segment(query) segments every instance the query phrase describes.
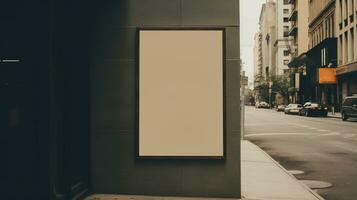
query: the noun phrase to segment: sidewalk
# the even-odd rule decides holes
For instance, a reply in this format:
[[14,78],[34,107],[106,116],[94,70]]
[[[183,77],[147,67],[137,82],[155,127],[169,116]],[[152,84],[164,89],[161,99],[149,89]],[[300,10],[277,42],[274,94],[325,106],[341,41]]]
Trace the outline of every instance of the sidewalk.
[[341,113],[337,112],[334,113],[334,114],[331,112],[329,112],[328,115],[328,117],[335,118],[340,118],[341,120]]
[[324,199],[300,182],[267,154],[257,146],[248,141],[241,141],[241,151],[242,159],[241,157],[242,175],[242,197],[247,199],[258,200],[320,200]]
[[[267,154],[257,146],[250,142],[243,140],[241,143],[241,178],[242,200],[323,200],[323,198],[321,197],[306,186],[298,181],[295,177],[291,175],[280,165],[276,162]],[[214,198],[196,198],[174,197],[162,197],[142,196],[120,195],[92,195],[84,200],[228,200],[230,199]]]

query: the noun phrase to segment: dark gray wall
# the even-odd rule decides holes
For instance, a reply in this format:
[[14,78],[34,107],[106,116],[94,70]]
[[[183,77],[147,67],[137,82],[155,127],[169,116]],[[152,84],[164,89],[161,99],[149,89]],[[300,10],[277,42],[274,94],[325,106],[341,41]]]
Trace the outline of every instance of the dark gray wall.
[[[70,199],[75,196],[88,190],[89,186],[89,136],[90,120],[89,116],[90,100],[89,62],[90,36],[90,3],[86,0],[51,0],[51,28],[50,83],[51,87],[50,92],[50,142],[51,146],[50,157],[51,181],[50,187],[52,198],[56,199],[64,195],[66,199]],[[56,196],[52,190],[56,190],[57,196]]]
[[48,139],[49,117],[48,109],[49,103],[49,86],[48,82],[49,45],[49,2],[47,1],[35,0],[30,2],[25,0],[1,0],[0,25],[1,23],[0,34],[0,59],[20,59],[19,63],[8,63],[0,62],[0,132],[1,136],[0,143],[1,160],[0,173],[0,187],[1,199],[30,199],[34,197],[38,199],[48,199],[49,195],[48,185],[49,181],[48,151],[49,147]]
[[[233,197],[240,197],[240,126],[239,103],[239,73],[239,0],[105,0],[92,0],[92,14],[91,83],[91,177],[92,193],[110,193],[158,195]],[[226,161],[198,160],[136,160],[135,155],[135,136],[137,128],[135,121],[136,113],[136,89],[137,43],[136,32],[138,27],[226,27],[226,33],[226,125]]]

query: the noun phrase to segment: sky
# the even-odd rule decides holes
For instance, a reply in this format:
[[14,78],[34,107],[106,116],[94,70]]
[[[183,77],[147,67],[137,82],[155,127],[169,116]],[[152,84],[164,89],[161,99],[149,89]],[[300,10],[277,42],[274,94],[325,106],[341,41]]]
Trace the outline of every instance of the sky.
[[243,69],[249,77],[249,82],[253,82],[254,78],[254,68],[253,63],[254,55],[253,57],[254,37],[255,33],[259,30],[259,20],[261,8],[261,5],[267,1],[265,0],[240,0],[240,30],[241,36],[240,34],[241,50],[241,58],[244,64]]

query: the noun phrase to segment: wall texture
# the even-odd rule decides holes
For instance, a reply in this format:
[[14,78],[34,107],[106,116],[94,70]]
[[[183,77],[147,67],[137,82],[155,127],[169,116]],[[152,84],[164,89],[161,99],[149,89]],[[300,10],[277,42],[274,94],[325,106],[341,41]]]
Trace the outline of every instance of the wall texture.
[[[200,196],[225,197],[240,197],[240,146],[239,73],[239,0],[125,0],[121,1],[109,0],[104,1],[92,0],[92,19],[91,78],[91,179],[92,193],[109,193],[155,195]],[[226,27],[226,33],[226,113],[226,157],[226,161],[202,160],[136,160],[135,155],[135,136],[137,128],[136,120],[136,86],[136,68],[138,63],[136,31],[138,27]]]

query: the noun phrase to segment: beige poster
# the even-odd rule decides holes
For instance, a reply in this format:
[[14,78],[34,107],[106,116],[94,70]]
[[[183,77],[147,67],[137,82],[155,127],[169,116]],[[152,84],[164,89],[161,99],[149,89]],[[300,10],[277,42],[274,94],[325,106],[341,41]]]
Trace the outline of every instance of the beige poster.
[[224,157],[223,100],[223,30],[140,30],[139,35],[140,44],[139,51],[139,156],[158,157],[174,156]]

